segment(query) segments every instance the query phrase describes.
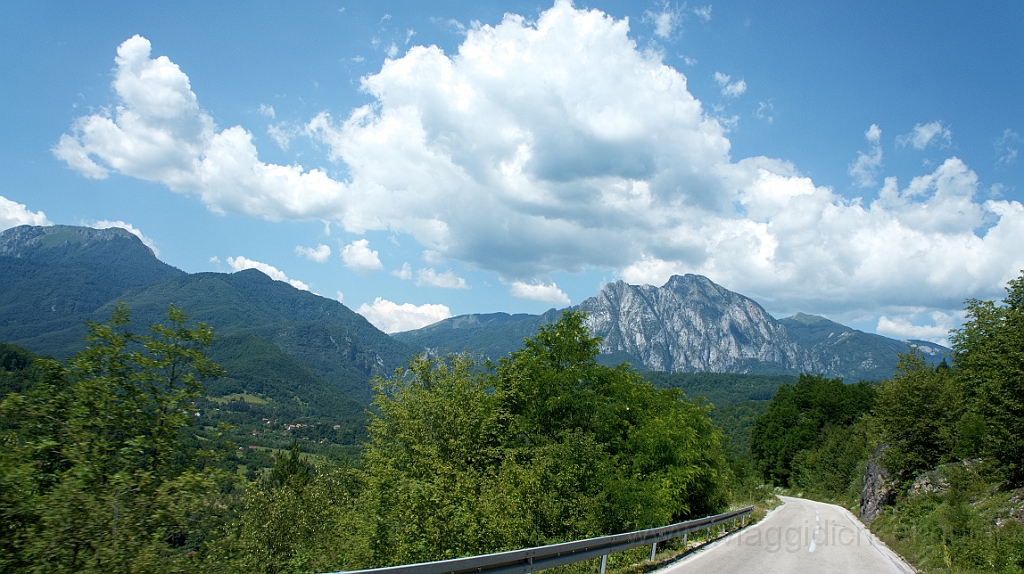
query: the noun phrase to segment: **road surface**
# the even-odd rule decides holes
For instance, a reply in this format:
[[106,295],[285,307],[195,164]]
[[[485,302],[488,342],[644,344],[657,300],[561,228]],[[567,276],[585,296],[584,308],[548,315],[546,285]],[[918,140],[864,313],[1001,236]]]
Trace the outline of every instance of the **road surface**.
[[778,497],[785,503],[760,522],[720,540],[661,570],[656,574],[725,573],[787,574],[796,573],[871,573],[902,574],[911,573],[915,570],[877,539],[850,513],[839,506],[790,497]]

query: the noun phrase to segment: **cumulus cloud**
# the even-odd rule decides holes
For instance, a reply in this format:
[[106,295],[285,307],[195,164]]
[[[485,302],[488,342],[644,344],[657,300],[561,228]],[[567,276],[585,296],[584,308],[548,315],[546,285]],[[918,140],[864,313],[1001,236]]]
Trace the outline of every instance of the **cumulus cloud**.
[[882,164],[883,153],[880,142],[881,130],[876,124],[872,124],[864,134],[870,146],[869,152],[858,152],[858,159],[848,167],[848,173],[854,179],[854,183],[861,188],[876,185],[876,176]]
[[415,284],[418,286],[427,286],[454,289],[467,289],[469,288],[464,278],[458,277],[450,270],[440,273],[436,272],[434,268],[427,268],[417,270]]
[[322,244],[318,244],[316,248],[311,247],[297,246],[295,248],[296,255],[300,256],[318,263],[324,263],[330,258],[331,250],[329,246]]
[[259,110],[258,110],[261,115],[274,119],[277,116],[273,107],[265,104],[260,104]]
[[139,229],[135,228],[132,224],[121,221],[100,220],[90,223],[86,223],[87,226],[97,229],[105,229],[114,227],[123,229],[131,233],[137,237],[152,251],[155,256],[159,257],[159,251],[156,247],[152,239],[144,235]]
[[551,303],[561,305],[567,305],[571,304],[570,298],[553,283],[547,284],[529,284],[522,282],[513,282],[510,287],[509,293],[514,297]]
[[947,147],[952,144],[950,128],[946,127],[939,121],[935,121],[927,124],[917,124],[911,132],[896,137],[896,144],[900,147],[905,147],[909,145],[918,150],[922,150],[932,143],[937,143],[943,147]]
[[720,72],[715,72],[714,78],[721,88],[721,94],[730,97],[737,97],[745,92],[747,88],[745,81],[741,79],[734,82],[731,80],[731,76]]
[[368,240],[364,239],[354,241],[343,248],[341,252],[341,256],[346,267],[350,268],[358,274],[363,275],[373,271],[383,269],[383,265],[378,256],[378,251],[370,249]]
[[371,305],[363,304],[355,311],[363,316],[375,326],[386,333],[392,333],[417,329],[453,316],[450,310],[446,305],[436,304],[426,304],[418,306],[408,303],[400,305],[390,301],[377,297]]
[[946,313],[939,311],[934,311],[928,314],[932,324],[915,324],[916,314],[890,318],[884,315],[879,318],[876,333],[903,340],[912,339],[929,341],[949,347],[950,343],[949,338],[951,331],[961,326],[966,318],[964,311]]
[[788,163],[764,158],[752,158],[738,162],[732,175],[743,190],[739,200],[748,213],[746,219],[724,219],[688,224],[661,249],[676,248],[672,258],[651,253],[623,270],[622,275],[628,282],[662,284],[672,273],[699,272],[772,308],[849,310],[862,309],[901,312],[908,308],[959,309],[965,296],[991,297],[1024,266],[1024,254],[1016,246],[1024,233],[1024,206],[1015,201],[974,201],[978,191],[978,176],[956,157],[944,161],[932,174],[916,177],[902,190],[894,178],[887,178],[876,199],[868,202],[860,198],[846,199],[827,187],[816,186]]
[[708,5],[706,6],[693,8],[692,12],[700,19],[705,22],[710,21],[712,14],[712,5]]
[[120,102],[111,110],[78,118],[72,126],[72,134],[63,134],[53,150],[55,156],[86,177],[103,180],[112,172],[163,184],[177,192],[197,194],[215,213],[234,212],[273,220],[329,218],[337,214],[345,201],[345,186],[316,169],[308,171],[297,165],[282,166],[259,161],[251,133],[239,126],[218,131],[211,116],[200,107],[187,76],[165,56],[150,58],[151,43],[137,34],[118,46],[113,86]]
[[26,205],[17,203],[6,198],[0,195],[0,231],[22,225],[46,226],[53,225],[46,217],[43,211],[33,212],[27,209]]
[[248,269],[255,269],[263,273],[272,279],[290,284],[297,289],[309,291],[309,286],[298,280],[289,279],[286,274],[274,267],[268,264],[248,259],[242,256],[236,257],[229,257],[225,260],[232,270],[236,272]]
[[[864,197],[847,197],[811,180],[788,162],[762,157],[734,160],[724,124],[687,90],[687,77],[662,61],[659,51],[639,49],[629,34],[629,22],[559,0],[533,22],[510,13],[497,25],[471,25],[457,51],[415,45],[360,81],[370,103],[343,115],[318,114],[303,127],[347,176],[344,182],[331,179],[324,170],[261,163],[250,133],[238,126],[221,130],[198,103],[185,74],[166,57],[149,58],[149,42],[135,36],[119,47],[114,85],[119,102],[108,111],[78,119],[53,152],[86,177],[105,177],[110,171],[161,183],[176,191],[195,194],[213,210],[277,219],[334,221],[353,234],[377,229],[410,236],[440,261],[457,260],[475,269],[495,272],[506,284],[548,285],[552,273],[610,268],[632,282],[662,283],[673,272],[702,273],[773,308],[822,312],[846,309],[882,309],[891,318],[911,308],[957,309],[965,297],[1000,296],[999,286],[1024,267],[1018,239],[1024,235],[1024,207],[1018,202],[978,198],[978,176],[954,156],[903,186],[891,177]],[[870,149],[849,168],[856,182],[870,188],[881,174],[880,130],[875,126],[866,133]],[[447,274],[428,269],[414,275],[428,282]],[[928,141],[944,142],[942,130]]]

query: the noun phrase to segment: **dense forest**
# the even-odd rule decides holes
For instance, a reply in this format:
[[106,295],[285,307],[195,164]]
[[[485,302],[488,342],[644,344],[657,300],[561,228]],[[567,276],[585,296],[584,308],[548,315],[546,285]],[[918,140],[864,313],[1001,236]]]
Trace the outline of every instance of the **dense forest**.
[[[803,374],[795,384],[781,386],[755,424],[750,439],[750,459],[765,481],[812,498],[837,502],[856,510],[874,502],[882,506],[870,526],[891,547],[925,570],[1024,572],[1024,358],[1024,278],[1010,280],[1003,302],[968,300],[964,325],[953,333],[951,361],[931,366],[912,349],[902,356],[894,376],[877,384],[843,385],[841,381]],[[877,484],[864,488],[865,471],[872,466]]]
[[288,450],[241,447],[231,440],[228,425],[197,424],[205,391],[226,373],[204,354],[214,342],[213,331],[171,306],[165,321],[141,335],[132,326],[128,309],[119,305],[105,324],[89,324],[88,347],[66,361],[40,360],[13,346],[3,346],[3,449],[0,453],[0,571],[151,572],[309,572],[390,565],[496,551],[654,526],[722,510],[729,504],[731,472],[720,432],[709,422],[708,408],[686,401],[678,389],[657,389],[626,365],[614,368],[597,364],[598,340],[587,333],[581,313],[566,313],[497,363],[484,363],[464,355],[415,358],[389,378],[374,381],[375,398],[361,457],[308,456],[297,439]]
[[[0,571],[151,572],[319,572],[410,563],[504,550],[661,525],[771,496],[769,487],[858,509],[870,495],[879,510],[865,519],[884,541],[924,570],[1024,572],[1024,276],[1010,282],[1003,302],[967,301],[967,322],[953,333],[950,361],[932,366],[910,348],[887,381],[849,383],[817,375],[778,377],[702,373],[641,375],[627,365],[607,366],[598,363],[599,339],[589,336],[581,313],[567,312],[496,363],[463,354],[415,357],[391,376],[374,379],[372,408],[365,412],[325,391],[323,401],[295,401],[293,389],[259,385],[284,373],[314,397],[324,380],[250,335],[232,335],[222,340],[174,306],[144,334],[134,327],[127,307],[118,305],[104,324],[89,323],[86,349],[63,361],[43,359],[13,345],[0,345]],[[216,345],[225,365],[214,364],[208,353]]]

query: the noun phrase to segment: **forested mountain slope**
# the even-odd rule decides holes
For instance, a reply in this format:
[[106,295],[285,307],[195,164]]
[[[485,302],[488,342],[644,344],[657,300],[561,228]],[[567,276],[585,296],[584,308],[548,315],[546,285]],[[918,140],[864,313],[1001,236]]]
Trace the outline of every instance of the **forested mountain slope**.
[[[41,355],[63,358],[84,348],[85,321],[104,322],[118,300],[128,305],[134,325],[146,326],[161,321],[168,305],[173,303],[199,321],[209,324],[222,341],[210,350],[212,359],[235,365],[229,377],[243,387],[258,386],[280,396],[291,383],[280,376],[278,382],[267,387],[267,377],[257,386],[252,379],[257,371],[240,364],[237,357],[225,355],[229,339],[240,336],[248,348],[272,348],[360,404],[369,404],[371,392],[369,382],[374,376],[390,374],[419,349],[389,337],[341,303],[275,281],[255,269],[230,274],[212,273],[187,274],[163,263],[135,236],[119,228],[101,230],[66,226],[38,227],[22,226],[0,233],[0,286],[5,294],[0,307],[0,341],[16,343]],[[328,399],[319,389],[320,404],[345,405],[344,410],[353,411],[348,399],[339,394]],[[303,392],[322,385],[295,388],[301,401],[312,402]],[[246,360],[258,361],[255,354]]]

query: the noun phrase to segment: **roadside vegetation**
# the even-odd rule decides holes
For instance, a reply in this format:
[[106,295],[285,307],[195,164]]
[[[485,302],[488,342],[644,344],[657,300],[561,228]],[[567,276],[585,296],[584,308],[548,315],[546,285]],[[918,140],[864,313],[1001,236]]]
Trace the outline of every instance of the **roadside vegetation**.
[[567,313],[524,342],[523,348],[492,364],[464,355],[415,358],[391,377],[374,381],[375,398],[361,453],[308,452],[317,443],[294,435],[289,449],[238,444],[225,418],[215,427],[201,409],[265,407],[268,398],[242,390],[220,402],[207,400],[204,388],[226,375],[205,353],[214,342],[213,331],[171,306],[164,322],[138,334],[125,307],[118,306],[107,324],[89,324],[88,347],[66,361],[41,360],[14,346],[3,346],[0,471],[0,572],[321,572],[436,560],[646,528],[719,512],[730,506],[771,497],[759,478],[738,465],[709,417],[710,407],[686,400],[678,389],[654,387],[627,365],[611,368],[596,363],[598,339],[589,336],[580,313]]
[[[878,536],[922,570],[957,572],[1024,572],[1024,275],[1010,282],[1003,302],[969,300],[966,306],[967,322],[952,334],[953,351],[949,361],[931,368],[913,348],[903,355],[892,378],[876,384],[842,385],[842,381],[802,375],[795,385],[782,385],[754,426],[750,439],[750,459],[765,480],[799,495],[842,504],[856,513],[869,497],[883,506],[869,526]],[[864,489],[865,472],[870,459],[878,470],[874,489]]]

